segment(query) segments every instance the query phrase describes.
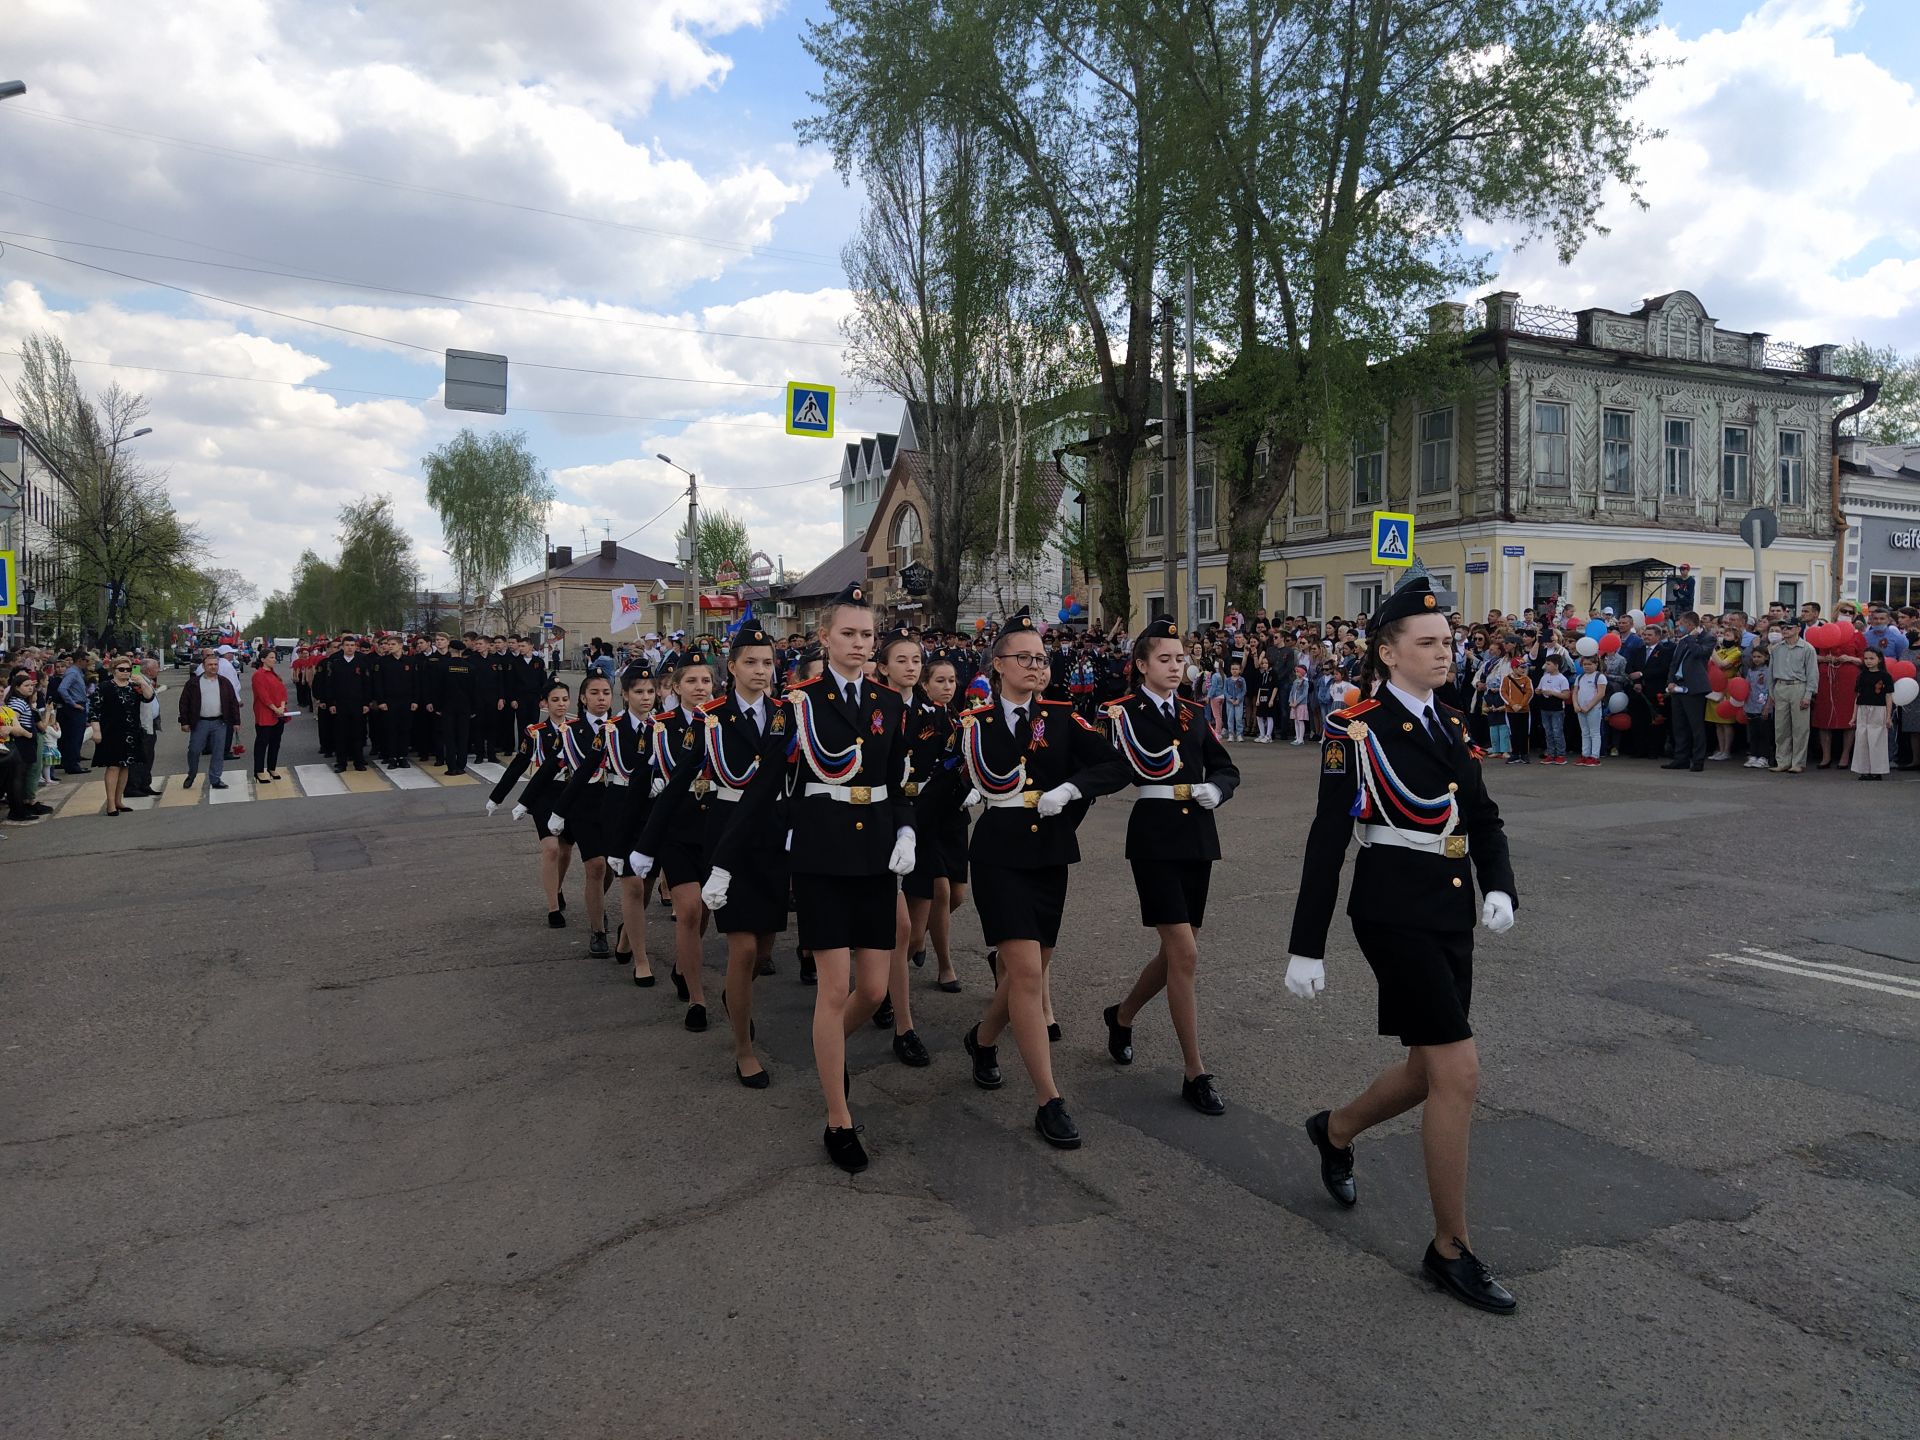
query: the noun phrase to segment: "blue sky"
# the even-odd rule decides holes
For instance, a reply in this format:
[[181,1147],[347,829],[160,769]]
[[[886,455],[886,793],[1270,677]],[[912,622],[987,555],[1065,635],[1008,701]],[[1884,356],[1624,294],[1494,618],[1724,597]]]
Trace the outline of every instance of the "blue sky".
[[[859,198],[793,136],[816,78],[798,35],[813,7],[780,8],[774,0],[548,0],[541,8],[479,0],[487,21],[419,7],[361,6],[345,26],[326,0],[18,0],[0,69],[29,81],[30,97],[0,106],[0,142],[11,158],[0,193],[0,230],[239,264],[313,271],[543,308],[599,304],[619,325],[460,309],[164,259],[17,240],[0,257],[0,342],[46,326],[65,338],[91,381],[115,378],[152,396],[154,432],[142,454],[169,467],[178,503],[207,530],[217,556],[273,589],[304,545],[328,551],[336,509],[368,490],[393,493],[433,580],[447,578],[417,460],[465,422],[434,404],[315,392],[256,380],[315,382],[420,398],[436,392],[440,346],[500,350],[515,357],[515,405],[673,418],[624,421],[513,414],[561,485],[555,541],[625,534],[672,504],[679,481],[650,457],[671,452],[793,564],[820,560],[839,542],[837,509],[816,477],[836,468],[839,446],[780,434],[777,387],[792,377],[840,384],[845,431],[893,427],[897,403],[850,393],[836,326],[847,305],[836,257],[857,221]],[[1675,0],[1661,47],[1686,63],[1648,92],[1645,115],[1672,133],[1645,156],[1652,212],[1614,210],[1615,234],[1590,243],[1568,270],[1535,251],[1509,257],[1498,226],[1472,235],[1501,258],[1502,283],[1549,304],[1629,306],[1666,288],[1693,288],[1724,323],[1809,342],[1862,336],[1920,349],[1920,102],[1920,5],[1911,0]],[[23,253],[20,244],[426,346],[411,353],[187,298]],[[771,247],[753,255],[424,193],[451,190]],[[693,377],[694,385],[541,372],[523,363],[542,359],[599,369]],[[666,554],[675,522],[664,519],[628,543]],[[314,172],[316,165],[404,180],[400,191]],[[778,336],[743,342],[643,326]],[[169,93],[147,83],[156,69],[178,78]],[[475,28],[496,33],[500,47],[474,45]],[[274,158],[262,165],[207,146]]]

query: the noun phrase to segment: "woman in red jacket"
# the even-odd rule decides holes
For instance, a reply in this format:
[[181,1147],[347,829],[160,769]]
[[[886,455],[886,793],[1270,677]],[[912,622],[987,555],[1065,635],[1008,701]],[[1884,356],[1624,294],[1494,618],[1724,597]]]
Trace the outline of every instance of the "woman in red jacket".
[[280,780],[277,770],[278,756],[287,708],[287,690],[277,673],[274,651],[264,650],[258,666],[251,676],[250,689],[254,721],[256,726],[254,779],[257,784]]

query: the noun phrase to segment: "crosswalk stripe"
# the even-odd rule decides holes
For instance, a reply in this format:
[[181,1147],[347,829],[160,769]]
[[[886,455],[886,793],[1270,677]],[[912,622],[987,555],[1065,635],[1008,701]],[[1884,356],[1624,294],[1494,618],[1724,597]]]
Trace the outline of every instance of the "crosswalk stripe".
[[106,797],[104,781],[91,781],[76,785],[72,779],[63,783],[62,789],[70,791],[61,802],[51,818],[64,818],[75,815],[98,815],[104,812]]
[[229,770],[223,778],[225,788],[216,789],[209,786],[207,794],[208,803],[218,805],[250,802],[254,798],[250,776]]
[[1910,977],[1843,965],[1800,958],[1751,946],[1742,946],[1743,954],[1793,965],[1857,976],[1920,989],[1920,977]]
[[506,766],[495,762],[473,762],[467,767],[469,771],[490,786],[498,783],[504,776]]
[[[201,799],[201,788],[187,789],[184,784],[185,776],[174,775],[167,777],[165,786],[157,803],[158,808],[174,808],[194,805]],[[205,786],[203,778],[196,781],[196,787]]]
[[351,793],[371,793],[385,791],[391,788],[386,782],[384,775],[378,768],[363,770],[354,769],[338,775],[343,782]]
[[443,770],[429,771],[443,786],[466,786],[480,783],[471,770],[458,774],[449,774]]
[[386,779],[397,789],[406,790],[435,789],[439,788],[439,783],[433,776],[422,769],[410,763],[406,768],[389,770],[385,772]]
[[156,807],[167,786],[175,777],[161,776],[154,776],[150,785],[157,791],[156,796],[142,796],[123,798],[123,804],[126,808],[134,810],[149,810]]
[[301,797],[301,792],[296,782],[296,774],[283,773],[279,780],[270,780],[263,785],[255,784],[255,798],[259,800],[282,800]]
[[1902,997],[1920,1002],[1920,991],[1895,985],[1874,983],[1824,971],[1805,969],[1798,965],[1786,965],[1745,955],[1717,954],[1710,958],[1762,969]]
[[303,792],[309,796],[329,796],[346,794],[349,790],[342,776],[335,773],[330,766],[323,764],[295,765],[294,771]]

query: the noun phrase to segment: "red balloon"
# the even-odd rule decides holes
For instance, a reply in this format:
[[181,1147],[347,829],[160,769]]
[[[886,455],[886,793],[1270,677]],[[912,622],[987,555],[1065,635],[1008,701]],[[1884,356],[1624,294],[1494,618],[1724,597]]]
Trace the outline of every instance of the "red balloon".
[[1728,681],[1726,693],[1730,700],[1744,702],[1750,695],[1750,682],[1743,677],[1734,677]]
[[1741,707],[1727,700],[1722,700],[1717,706],[1717,713],[1716,718],[1719,723],[1735,723],[1743,718],[1743,712]]
[[1886,668],[1890,676],[1896,680],[1904,678],[1920,679],[1920,669],[1912,660],[1896,660],[1887,662]]
[[1723,667],[1716,662],[1710,662],[1708,669],[1709,688],[1714,691],[1725,691],[1728,677]]
[[1610,632],[1598,640],[1597,644],[1598,652],[1603,655],[1611,654],[1620,649],[1622,642],[1618,633]]
[[1622,712],[1610,714],[1606,717],[1607,723],[1613,729],[1623,731],[1630,729],[1632,725],[1632,718],[1627,714]]

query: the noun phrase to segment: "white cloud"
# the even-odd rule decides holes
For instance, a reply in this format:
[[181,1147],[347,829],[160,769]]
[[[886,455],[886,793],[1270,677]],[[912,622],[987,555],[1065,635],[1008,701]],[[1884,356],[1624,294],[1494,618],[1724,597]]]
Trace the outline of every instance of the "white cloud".
[[[1570,267],[1560,267],[1543,247],[1506,258],[1500,282],[1531,300],[1571,307],[1633,308],[1645,297],[1680,288],[1694,291],[1723,324],[1810,343],[1866,338],[1912,345],[1920,315],[1920,259],[1911,258],[1919,228],[1912,179],[1920,170],[1920,100],[1913,87],[1864,54],[1843,52],[1845,32],[1859,10],[1852,0],[1770,0],[1732,30],[1716,30],[1689,41],[1664,28],[1652,48],[1660,58],[1682,62],[1657,74],[1637,105],[1641,119],[1668,132],[1641,152],[1648,211],[1636,212],[1617,194],[1602,218],[1612,233],[1589,240]],[[1509,237],[1489,229],[1472,237],[1498,247]]]

